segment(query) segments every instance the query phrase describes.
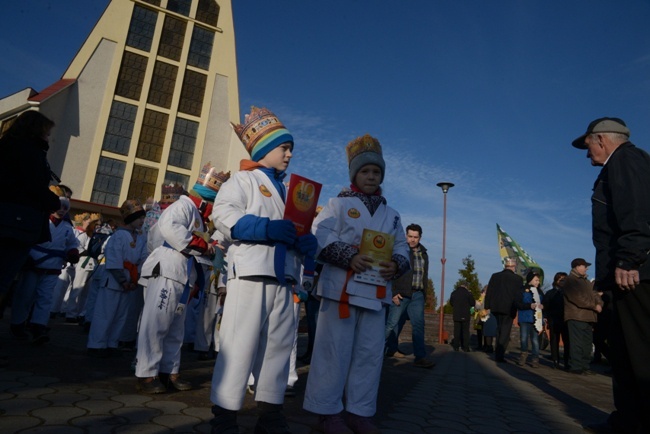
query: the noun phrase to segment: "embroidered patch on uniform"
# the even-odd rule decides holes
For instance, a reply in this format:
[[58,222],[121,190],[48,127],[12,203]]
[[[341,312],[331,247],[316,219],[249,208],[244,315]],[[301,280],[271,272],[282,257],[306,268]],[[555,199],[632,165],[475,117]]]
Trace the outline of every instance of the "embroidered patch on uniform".
[[355,219],[360,217],[360,212],[355,208],[350,208],[347,213],[350,218],[354,218]]
[[195,219],[194,224],[195,229],[198,229],[200,227],[200,223],[197,219],[196,221]]
[[169,298],[167,289],[163,288],[160,292],[160,302],[158,305],[158,309],[163,311],[166,307],[168,297]]
[[265,185],[261,185],[259,188],[259,189],[263,196],[267,197],[271,197],[272,195],[272,194],[267,188]]

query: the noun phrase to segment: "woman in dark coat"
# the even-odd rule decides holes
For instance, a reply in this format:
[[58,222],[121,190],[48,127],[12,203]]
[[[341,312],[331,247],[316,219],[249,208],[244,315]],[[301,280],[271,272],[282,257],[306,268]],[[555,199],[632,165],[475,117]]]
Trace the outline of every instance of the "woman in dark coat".
[[0,139],[0,184],[7,186],[0,198],[0,269],[0,298],[6,294],[15,276],[26,260],[32,246],[50,240],[48,219],[50,213],[60,208],[60,199],[48,189],[53,174],[47,161],[48,141],[54,122],[37,111],[30,110],[20,114]]

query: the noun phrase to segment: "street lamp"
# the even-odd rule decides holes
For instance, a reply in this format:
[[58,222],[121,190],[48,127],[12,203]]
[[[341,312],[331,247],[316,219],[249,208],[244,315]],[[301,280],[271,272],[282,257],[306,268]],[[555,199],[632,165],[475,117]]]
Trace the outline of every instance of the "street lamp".
[[443,231],[442,254],[441,262],[442,266],[441,283],[441,294],[440,301],[441,299],[439,328],[439,343],[443,344],[444,318],[444,293],[445,271],[445,267],[446,259],[445,255],[446,243],[446,219],[447,197],[447,193],[454,184],[449,182],[441,182],[436,185],[441,188],[443,193]]

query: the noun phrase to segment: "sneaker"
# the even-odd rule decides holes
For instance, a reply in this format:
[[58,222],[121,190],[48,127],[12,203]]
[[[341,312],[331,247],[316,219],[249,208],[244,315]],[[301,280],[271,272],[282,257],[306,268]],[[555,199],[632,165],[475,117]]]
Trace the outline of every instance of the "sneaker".
[[407,357],[407,355],[398,351],[396,351],[392,356],[392,357],[399,358],[403,358]]
[[321,429],[324,434],[355,434],[346,424],[340,412],[339,414],[327,415],[323,415],[319,416]]
[[285,397],[294,397],[296,396],[296,392],[294,387],[292,386],[287,385],[287,386],[285,390]]
[[163,393],[167,391],[166,387],[163,384],[158,377],[149,377],[147,378],[138,378],[136,388],[138,392],[149,394],[154,394]]
[[186,391],[192,389],[192,384],[187,381],[181,380],[179,374],[173,374],[159,373],[159,377],[162,384],[168,387],[172,387],[178,391]]
[[431,368],[435,366],[435,362],[432,361],[424,357],[417,359],[414,362],[414,366],[422,368]]
[[380,434],[381,432],[377,426],[374,423],[370,417],[365,417],[359,416],[348,412],[347,420],[347,424],[352,430],[356,434]]
[[31,329],[32,336],[31,343],[34,345],[41,345],[50,341],[50,337],[48,335],[47,331],[47,327],[42,325],[36,324],[32,324]]

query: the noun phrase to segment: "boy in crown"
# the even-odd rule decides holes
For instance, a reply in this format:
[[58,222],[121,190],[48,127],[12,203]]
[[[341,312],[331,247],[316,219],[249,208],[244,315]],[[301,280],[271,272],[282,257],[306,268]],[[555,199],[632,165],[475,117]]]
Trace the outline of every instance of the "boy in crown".
[[256,380],[255,397],[259,411],[256,432],[288,433],[289,429],[281,410],[289,372],[289,360],[292,348],[295,329],[292,286],[300,281],[302,255],[315,253],[316,239],[311,233],[298,238],[294,223],[284,218],[286,192],[283,180],[292,156],[294,141],[290,133],[273,113],[264,108],[253,107],[243,125],[234,125],[235,131],[251,156],[251,160],[242,160],[239,171],[223,186],[215,203],[212,218],[216,228],[229,244],[227,292],[219,336],[220,350],[213,373],[211,399],[214,404],[213,432],[238,433],[236,413],[242,406],[248,377],[251,372]]
[[[316,290],[321,299],[317,328],[303,407],[307,410],[320,415],[323,433],[379,433],[371,419],[376,410],[376,402],[383,357],[386,306],[392,303],[391,280],[409,270],[409,251],[399,213],[387,205],[380,186],[384,179],[385,165],[380,144],[376,138],[366,135],[350,142],[346,148],[351,186],[329,201],[315,219],[311,230],[318,239],[318,261],[324,263]],[[386,282],[384,286],[355,281],[353,275],[370,269],[374,265],[371,256],[360,254],[359,249],[364,228],[385,233],[395,236],[391,261],[379,262],[379,273]],[[344,397],[347,420],[342,417]]]
[[191,383],[181,379],[179,373],[185,321],[188,305],[192,296],[205,288],[212,266],[211,257],[216,249],[207,236],[207,222],[211,213],[214,200],[222,183],[228,179],[228,174],[218,173],[208,162],[203,168],[198,180],[187,195],[181,195],[162,212],[158,221],[150,232],[150,237],[161,240],[142,267],[142,277],[148,280],[138,339],[136,373],[138,380],[137,389],[144,393],[162,393],[169,387],[181,391],[192,389]]

